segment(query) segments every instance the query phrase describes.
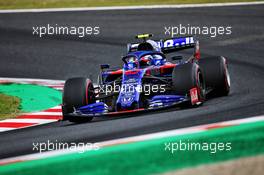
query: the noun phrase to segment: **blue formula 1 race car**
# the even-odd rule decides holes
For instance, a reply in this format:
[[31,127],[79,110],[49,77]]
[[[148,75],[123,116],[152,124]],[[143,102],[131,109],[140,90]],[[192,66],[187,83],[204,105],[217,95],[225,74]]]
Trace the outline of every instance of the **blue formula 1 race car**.
[[[229,94],[230,88],[230,79],[228,71],[227,60],[222,56],[216,56],[204,58],[200,58],[199,42],[191,36],[167,39],[158,41],[150,40],[151,34],[142,34],[135,37],[142,40],[142,42],[127,45],[127,54],[122,59],[124,67],[113,69],[108,64],[102,65],[97,84],[93,84],[91,80],[86,78],[71,78],[66,81],[64,86],[62,112],[63,110],[63,120],[68,120],[74,122],[90,121],[94,117],[118,115],[144,111],[150,111],[165,108],[184,105],[195,106],[201,105],[205,101],[208,94],[213,94],[217,96],[225,96]],[[180,55],[172,55],[171,62],[167,61],[166,55],[174,52],[178,54],[180,50],[193,48],[194,52],[190,58],[185,59]]]

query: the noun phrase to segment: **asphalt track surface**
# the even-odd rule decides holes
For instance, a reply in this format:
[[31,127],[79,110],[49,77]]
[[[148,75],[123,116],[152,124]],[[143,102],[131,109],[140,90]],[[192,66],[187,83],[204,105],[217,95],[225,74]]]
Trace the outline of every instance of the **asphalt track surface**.
[[[198,26],[232,26],[232,34],[228,36],[219,36],[215,38],[199,35],[202,56],[221,55],[228,57],[232,86],[230,96],[209,100],[202,107],[180,110],[176,109],[117,118],[105,119],[96,119],[90,123],[74,124],[67,122],[58,122],[40,126],[0,133],[0,158],[5,158],[32,153],[32,143],[49,141],[58,142],[94,142],[161,131],[214,122],[260,115],[264,113],[264,59],[263,55],[264,39],[264,5],[253,5],[249,6],[218,7],[202,8],[162,9],[99,11],[76,12],[0,14],[0,77],[15,77],[61,79],[77,76],[94,76],[99,69],[99,64],[106,63],[117,65],[121,63],[120,58],[125,52],[127,42],[133,42],[134,34],[149,32],[153,33],[156,39],[168,37],[164,35],[164,26],[176,26],[180,24]],[[90,26],[100,26],[100,36],[82,38],[63,36],[53,36],[40,38],[32,35],[32,27],[37,26],[48,24]]]

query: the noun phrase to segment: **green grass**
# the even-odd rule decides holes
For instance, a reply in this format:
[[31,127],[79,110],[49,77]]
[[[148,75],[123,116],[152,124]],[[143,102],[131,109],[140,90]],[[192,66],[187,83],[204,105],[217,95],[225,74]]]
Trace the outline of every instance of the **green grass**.
[[207,3],[228,2],[240,2],[257,1],[255,0],[143,0],[125,0],[127,1],[119,0],[0,0],[0,9],[13,9],[34,8],[48,8],[79,7],[88,7],[109,6],[119,6],[140,5],[145,5],[164,4],[180,4],[201,3]]
[[60,91],[48,87],[29,84],[0,84],[0,93],[12,96],[19,97],[21,100],[20,107],[22,112],[32,112],[44,110],[58,105],[61,104],[61,99],[62,95]]
[[26,112],[32,112],[44,110],[58,105],[61,104],[61,99],[62,95],[60,91],[53,89],[48,87],[28,84],[0,84],[0,120],[8,118],[13,118],[19,114],[19,113]]
[[0,94],[0,120],[2,120],[8,118],[12,118],[16,116],[20,111],[19,107],[20,105],[20,99],[18,97],[5,95],[4,94]]

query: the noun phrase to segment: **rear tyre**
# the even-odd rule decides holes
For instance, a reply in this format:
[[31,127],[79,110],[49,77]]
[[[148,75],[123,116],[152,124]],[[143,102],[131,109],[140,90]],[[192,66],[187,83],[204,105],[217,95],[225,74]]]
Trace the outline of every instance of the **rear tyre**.
[[199,64],[205,75],[205,80],[206,86],[212,88],[212,90],[211,94],[215,96],[226,96],[229,94],[230,90],[230,78],[228,70],[227,60],[223,57],[222,56],[218,56],[216,57],[212,57],[204,58],[199,60]]
[[183,95],[190,94],[190,90],[193,88],[197,88],[198,92],[199,105],[200,104],[205,100],[205,85],[203,76],[203,72],[200,70],[199,65],[198,65],[195,63],[185,63],[187,64],[178,65],[175,67],[172,73],[172,88],[175,94]]
[[63,120],[68,120],[72,122],[80,122],[91,121],[93,117],[78,118],[80,117],[76,118],[70,116],[69,113],[71,113],[75,110],[73,109],[76,108],[87,105],[93,103],[95,103],[95,97],[93,85],[91,81],[91,80],[84,78],[71,78],[66,81],[64,86],[63,95],[63,104],[62,108],[63,116]]

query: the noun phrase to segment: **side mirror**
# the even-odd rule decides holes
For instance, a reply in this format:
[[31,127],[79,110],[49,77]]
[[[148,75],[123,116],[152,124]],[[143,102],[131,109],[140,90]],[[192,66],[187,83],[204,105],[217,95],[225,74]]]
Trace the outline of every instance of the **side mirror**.
[[122,61],[127,65],[128,64],[126,60],[127,57],[125,55],[123,58],[122,56]]
[[180,55],[177,55],[170,58],[175,61],[176,60],[182,60],[184,58]]
[[103,69],[109,69],[110,67],[110,65],[108,64],[104,64],[100,65],[100,68]]

